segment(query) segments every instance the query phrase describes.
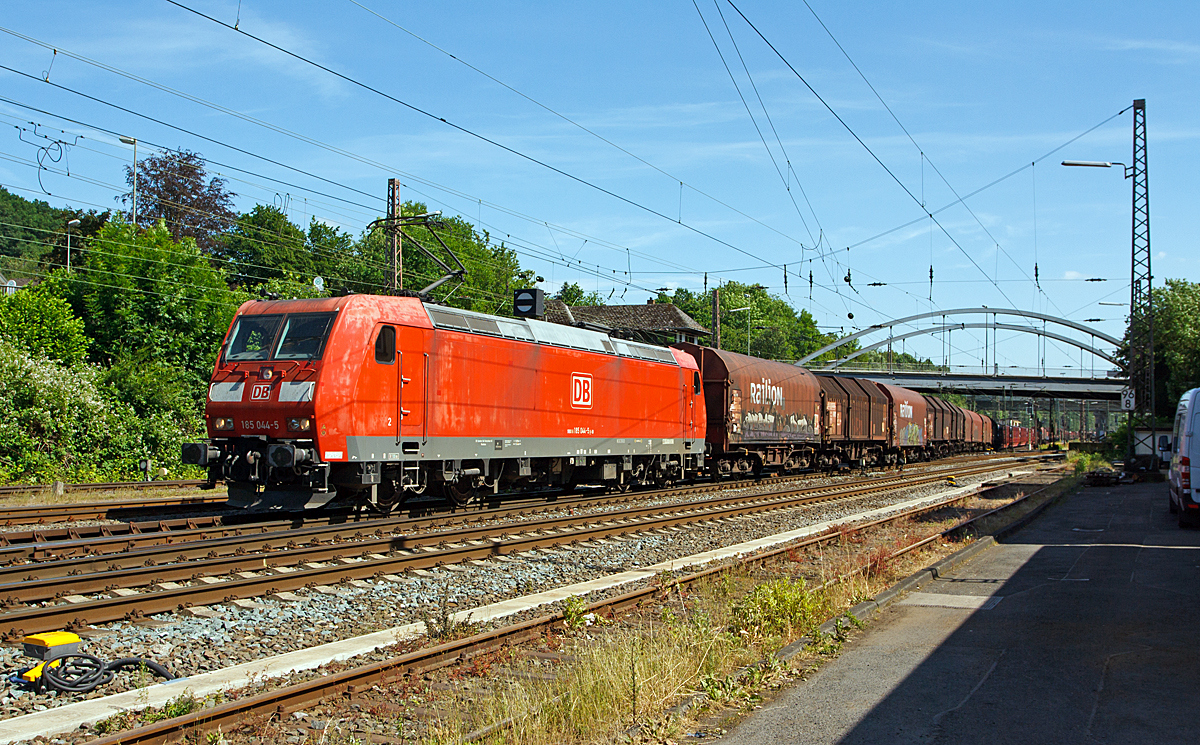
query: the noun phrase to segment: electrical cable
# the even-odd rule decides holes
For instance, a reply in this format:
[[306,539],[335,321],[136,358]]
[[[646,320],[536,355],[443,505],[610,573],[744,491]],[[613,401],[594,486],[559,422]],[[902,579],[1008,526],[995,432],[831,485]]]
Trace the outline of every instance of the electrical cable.
[[[594,274],[599,278],[615,279],[598,271],[594,272],[580,262],[573,266],[569,262],[556,260],[547,253],[539,253],[527,247],[524,253],[540,260],[561,265]],[[82,176],[77,173],[73,174],[60,169],[53,169],[41,165],[41,170],[46,170],[117,192],[121,189],[115,185]],[[189,205],[184,205],[160,198],[160,201],[182,210],[209,216],[215,216],[213,213],[197,209]],[[360,255],[352,258],[364,266],[377,268],[390,269],[390,264],[383,264],[369,261]],[[266,246],[270,245],[293,248],[285,244],[266,241],[243,235],[242,238]],[[10,160],[34,168],[40,167],[33,163],[0,153],[0,158]],[[481,258],[471,258],[472,261],[501,269],[506,268]],[[633,284],[632,281],[623,282],[617,277],[616,281],[635,289],[651,292],[650,289]],[[321,247],[306,241],[305,245],[309,248],[315,250],[326,250]],[[361,285],[360,281],[330,276],[331,279],[339,279]],[[243,220],[233,219],[232,224],[238,226],[244,225]],[[332,257],[336,259],[344,258],[342,256],[330,253]],[[526,242],[531,246],[538,248],[538,244]],[[270,267],[259,267],[270,270],[275,270]],[[247,225],[252,228],[257,227],[252,224]],[[92,204],[98,208],[102,205]],[[518,237],[517,241],[525,241]]]
[[[89,693],[101,685],[105,685],[111,682],[120,669],[145,669],[168,681],[176,679],[174,675],[164,666],[152,660],[138,657],[123,658],[110,662],[105,662],[92,654],[74,653],[58,657],[44,664],[38,687],[65,693]],[[51,665],[56,661],[59,665]]]
[[170,4],[251,39],[309,65],[324,71],[346,82],[380,96],[425,117],[438,121],[464,134],[501,149],[511,154],[620,201],[628,205],[678,225],[694,233],[759,261],[769,263],[776,268],[780,266],[749,251],[689,224],[672,218],[659,211],[564,170],[544,161],[446,119],[407,102],[381,90],[259,37],[237,28],[175,0],[165,0]]
[[[499,204],[477,198],[454,189],[304,136],[211,103],[80,56],[71,54],[76,59],[195,102],[285,135],[390,173],[399,173],[414,181],[463,199],[467,199],[525,221],[542,226],[547,222]],[[53,82],[46,83],[59,89],[146,120],[233,150],[298,173],[385,202],[384,198],[357,189],[192,131]],[[54,117],[118,137],[120,133],[22,103],[0,96],[0,101],[32,111]],[[555,224],[555,229],[562,233],[587,240],[608,249],[625,252],[632,249]],[[213,163],[271,180],[369,209],[368,206],[276,179],[272,177],[209,160]],[[640,257],[668,266],[683,268],[682,265],[639,251],[632,251]],[[419,194],[426,199],[456,211],[452,206],[404,183],[404,187]],[[0,30],[36,44],[50,48],[45,43],[0,27]],[[41,78],[1,65],[2,69],[41,83]],[[151,143],[154,147],[169,150],[167,146]]]
[[557,111],[450,52],[411,31],[356,0],[347,0],[356,6],[481,75],[540,108],[616,149],[659,173],[673,181],[685,186],[692,191],[750,220],[790,241],[797,242],[795,238],[750,215],[681,179],[565,115]]
[[[872,84],[807,0],[804,0],[806,7],[866,84],[921,155],[922,159],[922,166],[926,161],[934,171],[955,196],[957,203],[961,203],[978,225],[1015,267],[1024,274],[1027,280],[1032,281],[1028,274],[1003,247],[995,238],[986,226],[969,206],[963,201],[958,192],[932,161]],[[1061,314],[1061,310],[1055,303],[1055,307]],[[924,207],[924,198],[920,202]]]
[[[767,152],[773,166],[786,188],[787,182],[770,147],[767,142],[760,127],[743,94],[740,87],[700,9],[697,0],[693,0],[693,4],[712,43],[752,123],[759,138]],[[815,247],[816,241],[791,191],[787,189],[788,195],[803,225]],[[748,78],[749,74],[743,58],[742,63]],[[732,34],[726,23],[726,29],[732,40]],[[804,246],[802,245],[802,260]],[[767,112],[764,104],[763,111]],[[741,60],[740,49],[738,55]],[[759,101],[762,106],[761,95]],[[750,79],[753,87],[753,78]],[[721,16],[723,23],[725,17]],[[757,95],[757,87],[754,91]],[[770,123],[769,113],[767,117]],[[778,141],[778,133],[775,137]],[[783,155],[786,159],[786,151]],[[779,144],[782,150],[782,143]],[[771,128],[774,129],[773,122]]]
[[[726,0],[767,45],[851,135],[938,227],[943,233],[984,276],[989,276],[966,250],[932,214],[922,205],[920,200],[912,192],[844,120],[807,81],[742,12],[731,0]],[[999,293],[1011,304],[1015,305],[999,285],[995,285]],[[175,0],[166,0],[171,3]]]

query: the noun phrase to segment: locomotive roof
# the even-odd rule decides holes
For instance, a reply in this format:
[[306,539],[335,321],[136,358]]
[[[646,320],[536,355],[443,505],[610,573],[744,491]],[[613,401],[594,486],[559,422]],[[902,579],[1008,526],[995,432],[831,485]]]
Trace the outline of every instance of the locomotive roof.
[[[626,340],[612,338],[600,332],[530,319],[501,317],[457,308],[421,303],[433,327],[458,332],[505,338],[558,347],[570,348],[679,366],[679,362],[670,349]],[[351,295],[343,297],[283,300],[249,301],[239,309],[239,313],[286,313],[331,311],[356,305],[385,304],[395,303],[411,307],[420,302],[417,298],[367,295]]]
[[669,349],[610,337],[600,332],[531,319],[501,317],[454,308],[426,304],[425,308],[434,326],[455,331],[501,337],[553,346],[570,348],[678,365],[678,361]]

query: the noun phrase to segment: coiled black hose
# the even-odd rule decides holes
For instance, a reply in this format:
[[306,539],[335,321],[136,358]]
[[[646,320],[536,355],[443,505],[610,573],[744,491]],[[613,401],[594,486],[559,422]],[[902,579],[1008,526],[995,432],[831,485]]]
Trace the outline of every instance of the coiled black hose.
[[[40,680],[43,687],[61,692],[78,693],[87,693],[102,685],[109,683],[114,679],[116,671],[126,668],[143,668],[167,680],[172,680],[176,677],[163,666],[154,661],[138,657],[124,658],[107,663],[95,656],[87,654],[68,654],[45,663]],[[53,661],[59,664],[52,666]]]

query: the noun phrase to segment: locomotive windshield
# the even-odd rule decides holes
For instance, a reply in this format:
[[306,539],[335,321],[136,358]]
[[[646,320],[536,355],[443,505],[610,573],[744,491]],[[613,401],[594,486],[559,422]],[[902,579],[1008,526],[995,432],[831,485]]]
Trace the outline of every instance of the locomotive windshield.
[[313,314],[292,314],[286,318],[273,359],[298,359],[315,360],[321,358],[324,346],[335,317],[336,313],[317,313]]
[[241,361],[264,360],[269,358],[272,345],[282,317],[281,315],[242,315],[237,321],[229,338],[225,352],[225,361]]

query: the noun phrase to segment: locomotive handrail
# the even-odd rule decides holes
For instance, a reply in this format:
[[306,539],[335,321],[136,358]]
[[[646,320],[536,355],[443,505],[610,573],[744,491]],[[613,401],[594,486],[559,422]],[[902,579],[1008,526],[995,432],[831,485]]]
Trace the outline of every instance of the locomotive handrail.
[[[876,331],[928,318],[962,315],[982,314],[1003,315],[1014,315],[1041,320],[1069,327],[1105,341],[1116,346],[1121,346],[1121,340],[1078,322],[1032,311],[1013,309],[980,307],[978,308],[962,308],[922,313],[873,325],[862,331],[841,338],[804,357],[794,364],[802,366],[823,354]],[[1081,346],[1078,342],[1068,339],[1063,339],[1076,346]]]

